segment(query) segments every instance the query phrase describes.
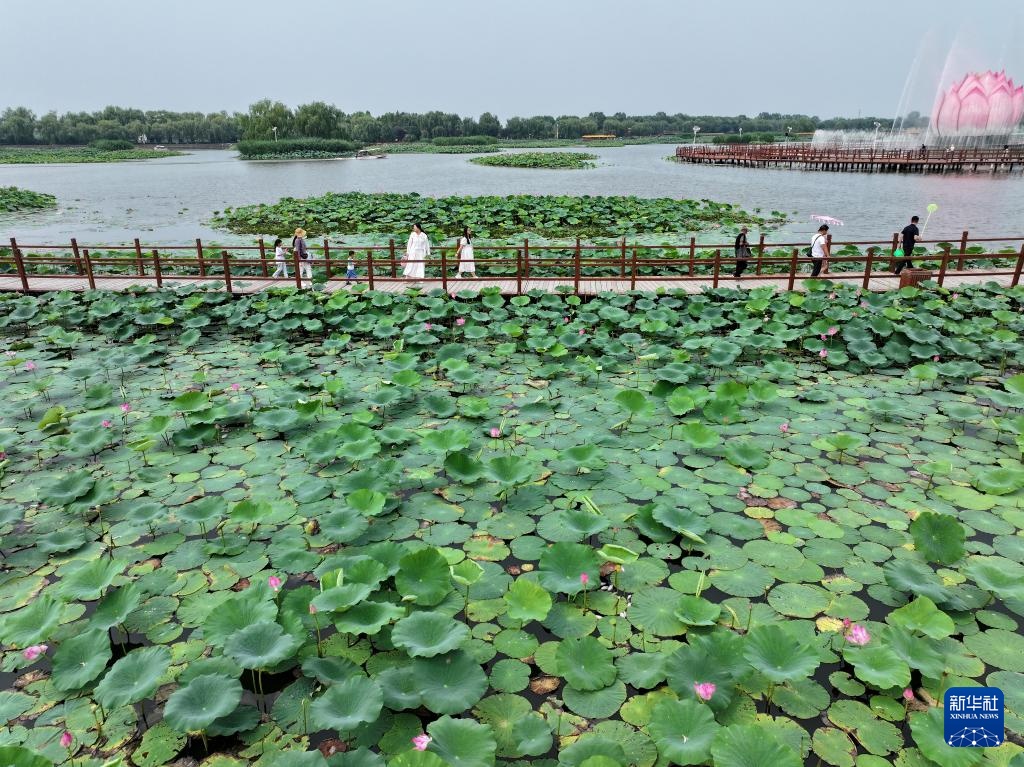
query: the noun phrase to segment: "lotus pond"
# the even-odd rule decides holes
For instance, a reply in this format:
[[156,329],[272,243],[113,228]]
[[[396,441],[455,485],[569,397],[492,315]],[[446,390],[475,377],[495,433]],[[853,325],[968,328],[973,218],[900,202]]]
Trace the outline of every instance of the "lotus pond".
[[598,156],[593,154],[578,152],[522,152],[524,153],[502,154],[475,158],[469,161],[476,164],[488,166],[523,168],[559,169],[582,169],[595,167]]
[[1020,745],[954,750],[942,744],[941,695],[947,686],[989,684],[1005,690],[1010,737],[1024,736],[1024,649],[1023,376],[1019,375],[1022,291],[983,286],[952,293],[911,288],[877,295],[813,280],[806,294],[717,290],[698,295],[475,296],[278,291],[240,298],[199,290],[0,296],[4,409],[0,415],[0,673],[0,761],[19,765],[128,763],[151,767],[186,759],[209,765],[489,767],[493,764],[598,767],[706,764],[840,767],[1018,765]]

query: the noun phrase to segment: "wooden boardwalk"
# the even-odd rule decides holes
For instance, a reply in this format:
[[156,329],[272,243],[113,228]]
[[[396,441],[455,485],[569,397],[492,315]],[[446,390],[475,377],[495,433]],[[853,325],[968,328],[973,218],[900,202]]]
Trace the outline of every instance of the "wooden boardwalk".
[[[521,283],[514,278],[448,280],[448,291],[476,293],[485,288],[498,288],[502,294],[510,295],[535,290],[550,292],[573,292],[574,282],[572,277],[554,279],[522,279]],[[648,292],[682,290],[693,294],[714,287],[711,275],[693,278],[643,277],[637,279],[636,290]],[[30,293],[62,291],[85,291],[90,289],[87,278],[78,276],[44,277],[29,275],[27,279]],[[995,282],[1005,287],[1011,286],[1013,274],[981,275],[972,272],[949,270],[944,275],[943,286],[949,288]],[[725,275],[719,277],[719,287],[749,289],[768,287],[784,290],[788,287],[789,274],[745,276],[739,282]],[[274,289],[296,289],[294,279],[270,279],[233,277],[232,293],[252,294]],[[632,286],[629,278],[581,278],[579,282],[579,295],[594,295],[605,292],[629,292]],[[152,277],[127,276],[95,278],[96,290],[121,291],[140,288],[156,289],[156,280]],[[416,283],[377,277],[373,288],[378,292],[401,293],[413,287],[425,292],[443,288],[440,278]],[[207,278],[179,278],[167,276],[163,280],[163,289],[173,289],[188,285],[197,285],[210,290],[225,290],[224,280]],[[868,279],[868,290],[883,291],[899,289],[899,278],[888,272],[875,272]],[[864,275],[860,272],[835,272],[819,278],[863,286]],[[0,291],[23,292],[20,278],[16,275],[0,276]],[[344,279],[333,279],[315,286],[327,292],[351,290],[356,286],[346,286]],[[798,275],[793,289],[804,290],[803,280],[811,278],[808,273]],[[304,287],[309,289],[310,283],[304,281]],[[366,286],[364,280],[356,285]]]

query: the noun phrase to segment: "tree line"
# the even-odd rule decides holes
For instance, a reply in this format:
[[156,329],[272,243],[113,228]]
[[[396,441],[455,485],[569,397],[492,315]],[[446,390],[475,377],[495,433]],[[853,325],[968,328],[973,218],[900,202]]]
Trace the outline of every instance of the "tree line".
[[[892,119],[875,117],[822,119],[816,116],[763,112],[753,117],[674,114],[632,115],[595,112],[585,115],[510,117],[504,122],[488,111],[476,118],[438,111],[422,113],[391,112],[375,116],[366,111],[349,113],[320,101],[291,108],[280,102],[265,99],[252,104],[245,113],[148,111],[110,106],[95,112],[49,112],[39,117],[25,107],[6,108],[0,116],[0,144],[85,144],[105,138],[153,144],[231,143],[243,139],[323,138],[348,140],[366,144],[478,135],[510,139],[575,139],[588,134],[613,134],[620,137],[689,136],[696,125],[704,133],[809,133],[817,129],[873,129],[876,121],[888,128]],[[928,120],[914,111],[904,120],[904,127],[923,127]]]

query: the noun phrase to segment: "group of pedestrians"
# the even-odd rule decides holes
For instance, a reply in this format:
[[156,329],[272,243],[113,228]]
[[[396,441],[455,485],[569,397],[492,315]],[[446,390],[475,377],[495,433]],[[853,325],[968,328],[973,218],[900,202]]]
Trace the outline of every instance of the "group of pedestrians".
[[[831,244],[828,224],[822,224],[812,238],[810,248],[806,252],[812,260],[811,277],[817,277],[823,271],[829,274],[828,261],[831,255]],[[893,271],[898,276],[904,268],[913,269],[911,260],[920,232],[918,227],[919,217],[915,215],[911,219],[910,224],[903,228],[899,238],[900,247],[893,255],[901,259],[896,262]],[[748,228],[743,226],[735,239],[735,260],[734,279],[739,280],[743,272],[747,268],[751,253],[747,236]]]
[[[312,259],[306,241],[306,231],[300,227],[295,230],[290,249],[285,247],[281,238],[274,240],[275,262],[275,270],[272,276],[288,278],[288,260],[297,257],[299,280],[312,280]],[[431,243],[419,223],[413,225],[402,260],[403,264],[403,277],[422,281],[425,277],[425,267],[431,253]],[[458,239],[456,253],[457,265],[455,278],[460,280],[464,275],[475,276],[475,262],[471,229],[464,226],[462,234]],[[350,250],[346,273],[346,285],[358,281],[358,274],[355,264],[355,251]]]

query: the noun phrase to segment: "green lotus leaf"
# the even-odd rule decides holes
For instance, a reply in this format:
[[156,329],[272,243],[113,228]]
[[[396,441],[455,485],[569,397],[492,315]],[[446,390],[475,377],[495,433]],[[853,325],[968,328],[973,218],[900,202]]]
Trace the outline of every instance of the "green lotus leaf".
[[270,503],[263,501],[254,501],[247,499],[234,504],[228,512],[228,514],[233,521],[252,524],[258,523],[268,516],[273,512],[273,507]]
[[205,409],[210,404],[209,397],[205,392],[197,391],[192,391],[179,395],[172,400],[172,404],[177,411],[185,413],[190,413]]
[[317,749],[312,750],[284,749],[266,755],[262,761],[266,763],[267,767],[327,767],[328,763],[322,753]]
[[447,455],[444,464],[445,471],[453,478],[465,484],[471,484],[479,479],[484,473],[484,465],[465,452],[454,452]]
[[993,495],[1006,495],[1017,491],[1024,487],[1024,469],[1002,467],[988,469],[975,476],[973,483],[978,490]]
[[341,733],[351,732],[360,726],[375,721],[382,711],[383,705],[383,695],[378,682],[365,677],[357,676],[329,686],[322,696],[317,698],[310,707],[310,718],[321,728],[337,730]]
[[310,657],[303,660],[302,667],[303,673],[308,676],[314,677],[324,684],[340,683],[354,676],[364,675],[361,668],[347,658],[327,657]]
[[676,636],[685,632],[686,626],[676,614],[680,606],[681,594],[671,589],[656,587],[648,587],[637,591],[627,612],[628,618],[635,626],[657,636]]
[[640,557],[636,552],[626,547],[613,544],[605,544],[602,548],[597,551],[599,558],[605,561],[620,565],[625,565],[636,561]]
[[542,621],[546,618],[552,607],[552,597],[545,588],[533,581],[520,578],[514,581],[504,595],[504,599],[507,605],[506,613],[510,619],[520,621],[524,623],[528,621]]
[[652,511],[652,517],[662,525],[671,530],[696,543],[704,545],[706,541],[700,536],[707,531],[709,524],[707,519],[688,509],[672,506],[668,506],[660,503],[655,505]]
[[616,403],[632,416],[636,416],[649,407],[648,400],[644,394],[635,390],[620,390],[613,399]]
[[897,687],[904,688],[910,683],[910,669],[907,663],[890,648],[876,644],[872,646],[847,646],[843,652],[844,658],[854,666],[856,676],[863,681],[882,689]]
[[452,767],[433,751],[425,751],[411,750],[399,754],[388,761],[387,767]]
[[744,654],[751,665],[776,684],[806,678],[814,673],[820,663],[818,651],[809,644],[800,641],[780,625],[766,625],[753,628],[747,636]]
[[240,705],[232,712],[216,720],[204,729],[207,735],[216,737],[251,731],[260,723],[261,715],[259,710],[254,706]]
[[0,765],[7,767],[53,767],[53,763],[49,759],[22,746],[10,745],[0,746]]
[[103,672],[112,657],[109,637],[106,630],[97,628],[74,635],[61,643],[53,657],[52,679],[56,689],[63,691],[77,689],[85,686]]
[[679,600],[675,615],[680,620],[690,626],[714,626],[721,612],[721,606],[700,597],[689,595],[684,595]]
[[721,437],[717,431],[699,422],[693,422],[682,425],[679,430],[682,439],[694,448],[699,450],[713,448],[721,442]]
[[415,659],[412,664],[412,673],[424,706],[429,710],[438,714],[457,714],[473,706],[482,697],[488,686],[486,675],[479,665],[464,651],[457,650],[451,653],[426,659]]
[[45,554],[59,553],[75,551],[82,547],[86,542],[87,538],[86,532],[82,527],[73,526],[52,531],[46,535],[39,538],[36,544],[36,549]]
[[596,690],[607,687],[615,681],[617,673],[611,652],[594,637],[586,637],[565,639],[559,645],[556,656],[562,675],[570,685],[579,690],[585,691]]
[[381,513],[385,505],[387,499],[384,494],[367,488],[362,488],[349,493],[345,497],[345,502],[348,507],[366,516],[375,516]]
[[537,468],[529,461],[519,456],[500,456],[490,459],[486,465],[485,472],[490,479],[504,486],[512,487],[524,484],[532,480]]
[[690,412],[696,408],[696,403],[687,387],[681,386],[675,389],[666,399],[666,404],[671,412],[677,416],[683,416]]
[[483,575],[484,571],[480,564],[471,559],[465,559],[457,564],[449,567],[453,582],[467,588],[478,582]]
[[427,548],[402,557],[398,573],[395,577],[395,585],[404,600],[428,607],[439,604],[452,589],[451,576],[448,564],[443,555],[437,549]]
[[1024,599],[1024,564],[1001,557],[989,557],[976,555],[969,558],[964,569],[965,574],[973,580],[981,588],[994,594],[1004,600],[1017,600]]
[[599,578],[599,559],[596,552],[590,547],[582,544],[561,542],[553,544],[541,553],[539,582],[547,591],[572,595],[577,594],[585,588],[580,575],[586,575],[588,583],[598,584]]
[[48,640],[60,620],[62,604],[48,594],[43,594],[25,607],[3,616],[2,631],[0,635],[5,644],[24,647]]
[[428,748],[437,754],[452,767],[490,767],[494,765],[497,746],[491,726],[464,718],[454,719],[449,716],[443,716],[427,726],[427,733],[433,738]]
[[463,450],[470,446],[470,433],[464,429],[456,427],[442,429],[432,430],[426,433],[420,440],[420,444],[426,452],[445,454]]
[[589,760],[598,759],[609,761],[621,767],[630,763],[621,744],[610,739],[586,734],[564,749],[559,754],[559,763],[568,767],[580,767]]
[[982,762],[984,757],[984,749],[968,748],[952,748],[945,742],[944,735],[943,713],[941,708],[934,707],[925,712],[914,712],[910,714],[909,720],[914,741],[920,751],[925,757],[941,767],[971,767]]
[[241,700],[242,688],[238,679],[216,674],[208,674],[195,677],[185,686],[178,689],[168,698],[164,708],[164,721],[179,732],[192,732],[206,730],[214,721],[227,716],[235,710]]
[[892,611],[885,620],[895,626],[901,627],[913,632],[919,632],[935,639],[941,639],[951,635],[954,631],[955,625],[952,619],[938,608],[929,598],[921,596],[904,606]]
[[951,516],[923,511],[910,525],[910,532],[914,540],[915,547],[929,561],[950,565],[960,560],[965,554],[964,543],[966,539],[966,532],[963,526]]
[[321,532],[335,543],[348,543],[360,537],[369,527],[369,520],[357,510],[350,507],[332,512],[320,519]]
[[581,467],[593,469],[602,467],[606,465],[604,460],[602,460],[600,448],[596,445],[590,444],[576,446],[563,450],[559,457],[564,460],[577,467]]
[[207,642],[215,646],[223,646],[227,639],[245,627],[258,623],[273,621],[277,615],[277,606],[268,599],[269,590],[260,585],[253,586],[223,602],[204,619],[203,634]]
[[675,700],[663,699],[654,706],[647,730],[654,741],[663,760],[669,763],[680,765],[698,765],[707,761],[710,756],[712,743],[720,727],[715,720],[712,710],[693,699]]
[[391,640],[395,646],[405,650],[411,657],[433,657],[459,648],[469,637],[469,629],[465,624],[438,613],[421,612],[413,614],[398,621],[392,629]]
[[269,621],[260,621],[247,626],[237,631],[228,637],[224,645],[224,652],[244,669],[264,669],[279,664],[290,656],[300,643],[295,637],[286,633],[284,628],[278,623]]
[[104,558],[97,558],[90,562],[84,563],[66,573],[60,582],[60,593],[69,599],[87,601],[96,600],[112,582],[124,569],[126,563]]
[[403,616],[406,611],[401,607],[392,603],[366,600],[333,617],[333,621],[337,630],[346,633],[359,633],[369,635],[374,635],[380,632],[383,627]]
[[725,448],[725,455],[728,461],[734,465],[748,469],[759,470],[768,466],[770,459],[768,453],[749,440],[730,439]]
[[162,677],[166,672],[171,662],[171,653],[166,646],[154,646],[134,649],[115,663],[95,688],[95,699],[108,710],[121,706],[138,702],[151,696],[156,690]]
[[90,492],[95,485],[95,481],[88,470],[83,469],[66,474],[41,491],[41,497],[46,504],[53,506],[60,506],[67,505]]
[[787,744],[766,725],[743,724],[730,726],[718,731],[711,747],[711,755],[716,767],[752,767],[769,764],[773,767],[801,767],[803,762],[798,751]]

